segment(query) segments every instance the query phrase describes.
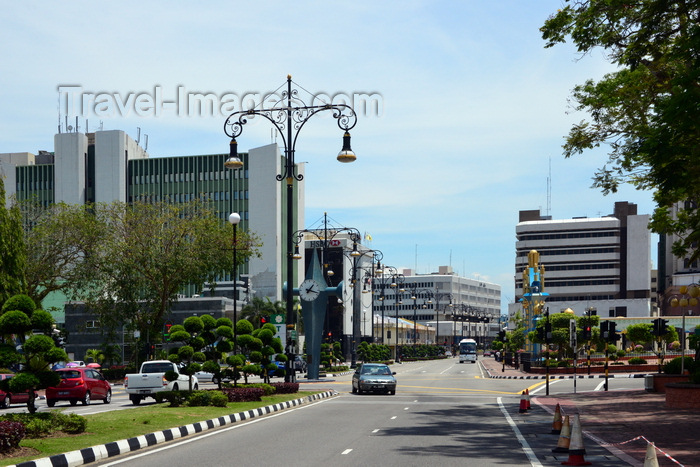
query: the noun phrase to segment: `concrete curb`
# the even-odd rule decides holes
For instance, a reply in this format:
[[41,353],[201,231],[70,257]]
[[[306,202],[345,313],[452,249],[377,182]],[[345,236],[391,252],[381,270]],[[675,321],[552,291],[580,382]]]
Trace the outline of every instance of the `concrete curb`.
[[20,463],[9,467],[42,467],[65,466],[77,466],[120,455],[137,450],[215,428],[270,414],[318,400],[338,395],[336,391],[331,390],[323,393],[268,406],[224,416],[214,419],[147,434],[65,453]]
[[[548,379],[586,379],[605,378],[605,374],[585,375],[575,375],[572,374],[568,375],[550,375]],[[490,378],[495,379],[546,379],[546,375],[531,375],[509,376],[493,375],[487,371]],[[642,378],[646,376],[646,374],[609,374],[607,378]]]

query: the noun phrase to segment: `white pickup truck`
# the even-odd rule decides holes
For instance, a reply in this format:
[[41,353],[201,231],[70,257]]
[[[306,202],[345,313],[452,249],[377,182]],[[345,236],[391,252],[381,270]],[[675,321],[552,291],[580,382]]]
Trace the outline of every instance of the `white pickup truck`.
[[[153,397],[155,393],[166,391],[189,390],[190,377],[180,373],[177,365],[167,360],[144,361],[138,374],[126,374],[124,385],[129,398],[134,405],[138,405],[145,397]],[[165,377],[165,373],[172,370],[178,373],[178,378],[173,381],[167,381]],[[192,389],[198,390],[198,381],[196,377],[192,375]]]

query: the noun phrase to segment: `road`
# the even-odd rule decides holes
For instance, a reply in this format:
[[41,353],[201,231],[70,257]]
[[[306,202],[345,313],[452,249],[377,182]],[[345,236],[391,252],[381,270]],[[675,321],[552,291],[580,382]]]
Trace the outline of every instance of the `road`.
[[[394,365],[399,383],[396,395],[351,394],[350,374],[318,383],[302,384],[302,389],[334,389],[339,396],[168,443],[104,461],[98,465],[152,466],[173,465],[195,465],[220,466],[241,463],[248,466],[290,465],[311,466],[376,465],[389,466],[451,466],[462,465],[485,466],[560,465],[567,457],[554,457],[550,450],[557,445],[558,436],[550,434],[552,416],[543,411],[519,414],[520,393],[528,387],[531,394],[544,390],[544,382],[540,380],[487,379],[480,371],[480,365],[460,364],[454,359],[421,363]],[[601,447],[586,444],[586,459],[599,466],[628,465],[613,457]],[[623,378],[610,380],[610,389],[642,389],[643,380]],[[550,381],[550,394],[573,393],[573,380]],[[577,392],[602,390],[602,379],[577,380]]]

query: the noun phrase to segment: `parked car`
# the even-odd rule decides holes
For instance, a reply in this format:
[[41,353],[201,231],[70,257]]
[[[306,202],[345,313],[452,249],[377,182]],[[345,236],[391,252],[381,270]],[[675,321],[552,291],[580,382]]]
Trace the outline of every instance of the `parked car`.
[[[199,382],[211,382],[215,384],[219,384],[219,377],[215,377],[213,373],[202,371],[198,371],[194,375]],[[222,381],[225,382],[229,382],[231,379],[227,376],[223,376]]]
[[[27,403],[29,399],[29,392],[20,393],[16,393],[6,392],[0,389],[0,406],[3,408],[9,408],[11,404]],[[15,374],[0,374],[0,380],[8,380],[12,378]]]
[[361,394],[366,391],[373,391],[382,392],[390,394],[395,394],[397,382],[394,376],[397,372],[392,372],[388,365],[384,364],[364,363],[357,367],[352,379],[352,394],[358,393]]
[[299,355],[295,355],[294,362],[294,368],[296,371],[305,372],[307,371],[307,363],[303,356]]
[[54,387],[50,387],[46,389],[46,399],[48,407],[53,407],[57,401],[64,400],[69,401],[71,405],[75,405],[80,401],[84,405],[89,405],[92,400],[102,400],[106,405],[111,402],[112,394],[111,387],[102,374],[95,369],[83,367],[73,367],[55,370],[59,375],[61,380],[58,386]]

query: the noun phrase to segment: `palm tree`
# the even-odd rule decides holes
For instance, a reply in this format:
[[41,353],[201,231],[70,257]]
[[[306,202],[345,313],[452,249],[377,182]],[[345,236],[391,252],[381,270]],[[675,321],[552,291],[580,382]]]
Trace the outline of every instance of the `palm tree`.
[[102,351],[98,349],[88,349],[85,354],[85,359],[91,359],[93,362],[101,364],[104,359],[104,355]]
[[268,317],[276,312],[276,304],[281,302],[273,302],[267,297],[264,299],[258,297],[254,297],[249,304],[245,305],[242,309],[239,318],[246,319],[252,323],[257,328],[261,327],[261,317]]

